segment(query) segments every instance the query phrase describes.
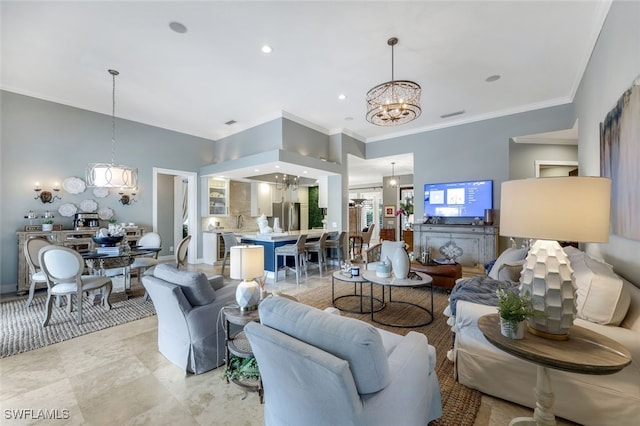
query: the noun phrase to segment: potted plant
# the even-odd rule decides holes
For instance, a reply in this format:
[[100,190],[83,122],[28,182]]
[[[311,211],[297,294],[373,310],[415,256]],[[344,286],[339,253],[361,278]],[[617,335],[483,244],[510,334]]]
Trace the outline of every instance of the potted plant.
[[46,219],[48,220],[44,220],[42,224],[42,231],[52,231],[53,229],[53,225],[54,221],[50,219]]
[[252,357],[246,358],[242,358],[231,354],[229,364],[225,369],[222,376],[228,381],[240,382],[257,381],[260,379],[260,375],[256,359]]
[[501,331],[503,335],[512,339],[522,339],[524,336],[524,323],[526,319],[532,317],[534,313],[531,303],[531,299],[528,293],[522,296],[516,293],[513,289],[505,288],[500,288],[497,290],[498,302],[498,312],[500,317]]

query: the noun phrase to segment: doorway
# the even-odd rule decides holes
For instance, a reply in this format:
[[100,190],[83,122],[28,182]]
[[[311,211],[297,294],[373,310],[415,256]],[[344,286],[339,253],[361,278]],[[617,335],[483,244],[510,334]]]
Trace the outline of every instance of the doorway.
[[564,176],[574,176],[578,174],[578,161],[565,161],[539,160],[535,160],[535,178],[543,177]]
[[[162,251],[165,258],[173,257],[178,244],[182,238],[184,221],[181,210],[174,206],[185,201],[186,215],[186,228],[192,237],[189,244],[187,262],[193,264],[197,262],[198,233],[197,214],[197,173],[177,170],[159,168],[153,167],[153,230],[161,235],[163,240],[163,247],[174,250]],[[163,185],[164,180],[171,183],[167,185]],[[168,190],[171,196],[165,197]],[[184,196],[186,186],[186,198]],[[178,186],[176,182],[182,183]]]

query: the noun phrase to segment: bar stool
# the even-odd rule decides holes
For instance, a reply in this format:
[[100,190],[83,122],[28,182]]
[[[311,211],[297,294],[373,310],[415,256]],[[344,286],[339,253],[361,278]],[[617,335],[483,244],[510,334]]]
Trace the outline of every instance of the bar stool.
[[[346,231],[342,231],[336,239],[327,239],[325,244],[327,250],[328,248],[331,252],[335,252],[337,256],[336,256],[339,262],[343,262],[346,258],[344,249],[347,245],[347,238],[348,236]],[[334,258],[334,256],[329,256],[329,258]]]
[[307,264],[309,261],[309,253],[317,253],[318,265],[321,276],[322,272],[323,263],[326,268],[326,244],[327,238],[329,234],[327,232],[323,232],[319,240],[317,241],[309,242],[305,244],[306,260]]
[[283,265],[285,272],[285,278],[286,276],[286,272],[288,268],[286,264],[287,257],[290,256],[294,257],[294,270],[296,274],[296,284],[299,285],[299,277],[301,273],[301,269],[305,269],[304,270],[306,280],[307,276],[305,253],[306,235],[300,235],[295,244],[289,244],[275,248],[274,255],[274,283],[277,283],[278,275],[278,256],[284,256]]
[[227,232],[222,234],[224,242],[224,255],[221,273],[224,276],[225,267],[227,260],[230,256],[230,252],[231,248],[240,244],[237,239],[234,233]]

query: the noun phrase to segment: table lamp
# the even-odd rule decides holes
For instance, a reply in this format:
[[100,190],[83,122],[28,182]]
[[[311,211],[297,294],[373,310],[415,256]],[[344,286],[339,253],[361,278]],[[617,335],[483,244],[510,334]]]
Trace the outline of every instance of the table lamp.
[[242,311],[248,311],[256,309],[260,300],[260,285],[253,279],[264,276],[264,247],[260,245],[239,245],[230,248],[230,278],[244,280],[237,286],[236,295],[236,299],[239,306]]
[[530,293],[535,315],[528,320],[528,330],[533,334],[556,340],[566,340],[576,314],[575,294],[576,290],[572,267],[566,254],[557,241],[580,242],[607,242],[609,237],[609,224],[611,179],[598,177],[550,177],[502,182],[501,192],[500,235],[536,239],[527,255],[521,278],[521,294]]

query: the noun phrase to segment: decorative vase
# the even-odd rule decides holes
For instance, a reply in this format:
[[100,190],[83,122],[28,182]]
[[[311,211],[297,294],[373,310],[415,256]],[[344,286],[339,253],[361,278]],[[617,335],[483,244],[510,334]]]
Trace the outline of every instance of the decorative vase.
[[279,233],[283,232],[282,231],[282,229],[280,226],[280,221],[278,217],[274,218],[274,224],[273,228],[274,232]]
[[525,325],[525,321],[522,321],[515,324],[507,321],[500,317],[500,321],[501,333],[502,335],[511,339],[523,339],[524,337]]
[[42,224],[42,231],[52,231],[53,229],[53,224]]
[[393,254],[392,265],[393,272],[396,278],[401,279],[406,279],[408,275],[410,268],[410,263],[408,255],[404,248],[397,248]]

